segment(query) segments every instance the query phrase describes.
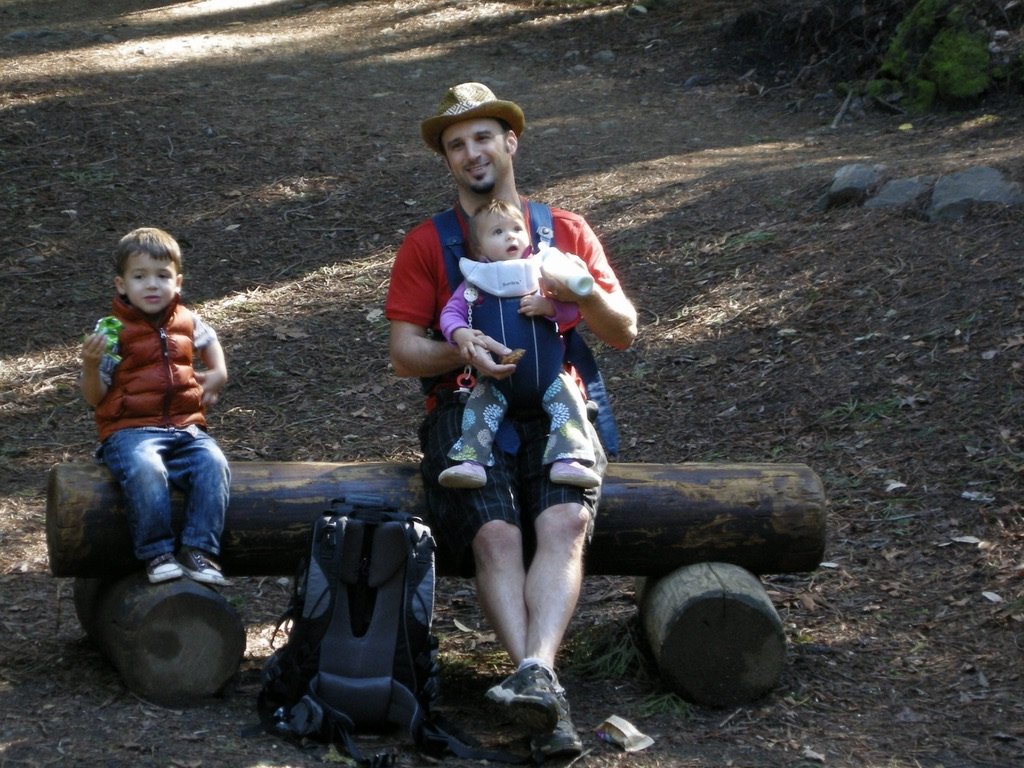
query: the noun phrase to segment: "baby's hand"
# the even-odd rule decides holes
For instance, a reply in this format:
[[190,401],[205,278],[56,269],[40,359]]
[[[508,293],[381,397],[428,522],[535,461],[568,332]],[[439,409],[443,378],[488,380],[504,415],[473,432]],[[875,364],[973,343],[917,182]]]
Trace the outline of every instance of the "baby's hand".
[[515,363],[506,363],[503,359],[499,362],[496,358],[501,359],[513,352],[510,348],[479,331],[467,328],[461,328],[453,332],[451,339],[458,347],[463,358],[466,362],[477,370],[479,376],[485,376],[497,379],[505,379],[515,371]]
[[468,363],[473,363],[479,353],[488,351],[483,341],[484,335],[478,331],[466,327],[457,329],[452,335],[452,341],[458,349],[463,360]]
[[519,313],[531,317],[553,317],[555,313],[552,301],[539,294],[530,294],[521,298]]

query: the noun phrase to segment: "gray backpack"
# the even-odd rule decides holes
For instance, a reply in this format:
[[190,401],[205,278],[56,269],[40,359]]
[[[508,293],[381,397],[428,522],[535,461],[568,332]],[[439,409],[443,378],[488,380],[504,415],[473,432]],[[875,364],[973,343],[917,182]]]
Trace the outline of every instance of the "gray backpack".
[[337,745],[363,766],[386,766],[394,763],[394,755],[386,753],[364,758],[353,737],[356,732],[375,732],[395,727],[403,727],[422,753],[436,759],[448,755],[519,763],[519,758],[470,746],[452,734],[430,713],[440,688],[436,638],[432,633],[435,578],[435,543],[429,528],[415,516],[390,508],[378,497],[354,494],[334,502],[313,524],[308,556],[300,566],[291,601],[278,626],[291,621],[287,643],[273,653],[263,666],[257,708],[264,731],[302,742],[308,739]]

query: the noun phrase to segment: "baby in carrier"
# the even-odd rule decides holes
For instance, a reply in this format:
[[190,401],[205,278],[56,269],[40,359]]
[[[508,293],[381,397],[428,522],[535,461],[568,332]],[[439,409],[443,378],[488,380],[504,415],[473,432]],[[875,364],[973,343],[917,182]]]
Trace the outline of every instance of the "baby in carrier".
[[601,476],[592,468],[596,462],[593,447],[585,427],[587,411],[581,390],[564,366],[564,342],[560,332],[580,318],[576,304],[551,300],[540,293],[540,258],[533,253],[524,217],[519,208],[502,200],[492,200],[473,214],[469,227],[469,242],[477,260],[462,258],[459,266],[464,278],[439,316],[442,333],[449,342],[458,347],[467,363],[473,356],[479,331],[513,349],[513,354],[501,362],[516,362],[516,371],[505,380],[483,378],[476,383],[466,403],[462,421],[462,435],[447,454],[456,463],[439,474],[440,485],[453,488],[477,488],[485,486],[485,467],[493,464],[492,454],[495,437],[507,414],[544,411],[550,419],[550,432],[544,455],[544,466],[550,465],[550,481],[586,488],[600,486]]

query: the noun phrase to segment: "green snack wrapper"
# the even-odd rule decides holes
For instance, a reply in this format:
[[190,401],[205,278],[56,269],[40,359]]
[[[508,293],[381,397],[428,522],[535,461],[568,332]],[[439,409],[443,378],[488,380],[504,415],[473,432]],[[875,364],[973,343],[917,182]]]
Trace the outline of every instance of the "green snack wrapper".
[[121,362],[121,357],[113,352],[117,345],[119,338],[119,334],[123,326],[122,322],[114,316],[107,316],[98,320],[93,333],[101,333],[107,338],[106,349],[106,353],[117,362]]

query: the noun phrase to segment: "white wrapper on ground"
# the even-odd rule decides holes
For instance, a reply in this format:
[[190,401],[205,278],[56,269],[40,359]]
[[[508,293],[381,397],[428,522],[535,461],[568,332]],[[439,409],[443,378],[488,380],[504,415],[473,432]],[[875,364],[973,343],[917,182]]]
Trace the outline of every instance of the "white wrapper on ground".
[[597,727],[596,732],[599,739],[617,746],[628,752],[635,752],[646,748],[654,744],[654,740],[636,729],[631,723],[616,715],[612,715]]

